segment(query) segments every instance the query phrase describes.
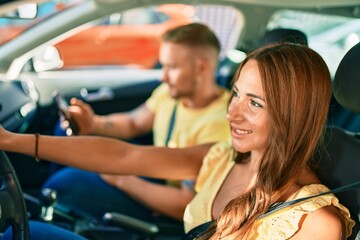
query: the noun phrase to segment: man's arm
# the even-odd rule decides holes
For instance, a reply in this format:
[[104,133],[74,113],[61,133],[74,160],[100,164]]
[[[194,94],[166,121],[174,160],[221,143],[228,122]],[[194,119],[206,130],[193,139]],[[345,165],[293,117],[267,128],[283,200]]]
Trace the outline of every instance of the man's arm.
[[116,187],[130,195],[133,198],[144,205],[153,210],[160,213],[176,219],[178,220],[182,220],[185,209],[187,205],[192,199],[195,195],[195,193],[186,188],[178,188],[170,186],[152,183],[150,182],[134,176],[101,175],[104,181]]
[[130,112],[122,113],[117,113],[104,116],[96,115],[89,105],[78,99],[71,99],[71,106],[69,109],[70,116],[78,128],[80,134],[93,134],[124,139],[129,139],[151,131],[154,119],[154,114],[143,104]]

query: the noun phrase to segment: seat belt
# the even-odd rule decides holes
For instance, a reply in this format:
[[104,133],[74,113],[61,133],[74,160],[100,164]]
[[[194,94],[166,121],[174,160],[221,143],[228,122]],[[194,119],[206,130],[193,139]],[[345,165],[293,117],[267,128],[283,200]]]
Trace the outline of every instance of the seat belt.
[[[165,143],[165,147],[166,145],[168,148],[168,144],[170,140],[173,130],[175,123],[176,114],[178,106],[178,101],[176,101],[170,120],[169,125],[169,127]],[[184,186],[186,186],[186,188],[193,190],[191,191],[195,191],[194,188],[195,180],[183,180],[181,181]]]
[[268,211],[264,214],[259,217],[259,219],[263,218],[274,213],[275,212],[294,204],[313,198],[333,193],[335,194],[336,193],[355,190],[358,189],[360,189],[360,181],[340,187],[337,188],[329,191],[314,195],[297,199],[294,200],[281,203],[276,203],[269,207]]
[[[325,195],[332,193],[336,193],[348,191],[352,191],[360,189],[360,181],[354,183],[343,186],[329,191],[314,195],[297,199],[294,200],[281,203],[276,203],[269,207],[268,211],[264,214],[259,217],[258,219],[259,219],[263,218],[280,210],[284,208],[303,201],[320,196]],[[193,240],[203,235],[208,229],[215,221],[216,220],[212,220],[207,222],[206,222],[192,229],[186,234],[183,236],[181,240]]]
[[173,130],[175,122],[176,113],[178,105],[178,103],[176,100],[170,120],[169,125],[169,127],[167,135],[165,142],[165,146],[168,146],[168,144],[170,140]]

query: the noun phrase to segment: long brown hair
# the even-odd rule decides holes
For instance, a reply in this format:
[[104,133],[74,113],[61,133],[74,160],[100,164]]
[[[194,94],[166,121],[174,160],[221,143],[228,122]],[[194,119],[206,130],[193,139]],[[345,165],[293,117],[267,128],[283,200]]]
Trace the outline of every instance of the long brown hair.
[[268,110],[271,132],[268,145],[260,164],[256,184],[250,191],[230,201],[217,221],[208,232],[200,239],[245,239],[250,237],[252,228],[257,218],[266,212],[271,204],[278,201],[284,193],[298,178],[302,170],[308,167],[315,151],[321,141],[327,116],[331,93],[331,78],[326,64],[319,54],[304,45],[283,43],[266,46],[250,53],[239,68],[234,80],[238,79],[241,69],[248,61],[252,59],[257,61]]

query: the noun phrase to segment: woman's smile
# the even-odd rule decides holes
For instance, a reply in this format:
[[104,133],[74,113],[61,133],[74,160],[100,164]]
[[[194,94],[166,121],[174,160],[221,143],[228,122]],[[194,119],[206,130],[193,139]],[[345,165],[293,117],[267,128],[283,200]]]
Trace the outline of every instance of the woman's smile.
[[232,134],[234,138],[237,138],[246,136],[254,132],[250,130],[248,130],[237,128],[232,127]]

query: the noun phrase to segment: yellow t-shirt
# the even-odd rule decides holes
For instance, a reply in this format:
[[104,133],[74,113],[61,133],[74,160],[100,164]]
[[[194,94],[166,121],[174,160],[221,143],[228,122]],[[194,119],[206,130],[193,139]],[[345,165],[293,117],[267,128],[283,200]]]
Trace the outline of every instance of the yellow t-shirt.
[[[222,95],[205,108],[197,109],[186,108],[180,101],[178,105],[173,130],[168,146],[175,148],[182,148],[198,144],[213,142],[226,141],[230,141],[230,129],[229,124],[226,119],[227,107],[230,94],[226,89],[222,89]],[[146,101],[146,105],[150,111],[155,112],[155,117],[153,126],[154,142],[154,146],[165,146],[166,139],[168,132],[170,120],[176,101],[169,96],[167,84],[162,84],[156,89],[155,89],[151,97]]]
[[[193,228],[212,219],[212,205],[217,193],[226,177],[235,163],[235,159],[236,153],[228,142],[223,142],[217,144],[212,147],[207,155],[204,159],[202,167],[198,176],[195,188],[198,193],[192,201],[190,202],[185,211],[184,216],[185,231],[187,232]],[[346,232],[347,236],[351,235],[351,230],[355,223],[350,217],[348,209],[339,203],[338,199],[332,194],[327,194],[292,205],[258,220],[255,225],[251,239],[278,239],[289,239],[299,228],[299,223],[303,215],[313,212],[318,209],[325,206],[332,205],[338,208],[344,217],[346,224]],[[288,201],[308,196],[315,195],[330,190],[322,184],[311,184],[303,187],[294,194]]]
[[[229,124],[226,118],[227,109],[230,93],[222,87],[220,96],[205,108],[195,109],[186,108],[180,101],[178,104],[174,124],[171,137],[168,143],[168,147],[175,148],[183,148],[199,144],[223,141],[230,141],[231,137]],[[155,117],[153,125],[154,145],[157,146],[165,146],[171,118],[176,102],[177,101],[169,96],[168,84],[161,84],[153,93],[146,103],[147,108],[155,114]],[[168,184],[177,187],[183,186],[193,191],[195,179],[190,180],[178,181],[172,181],[168,180]]]

